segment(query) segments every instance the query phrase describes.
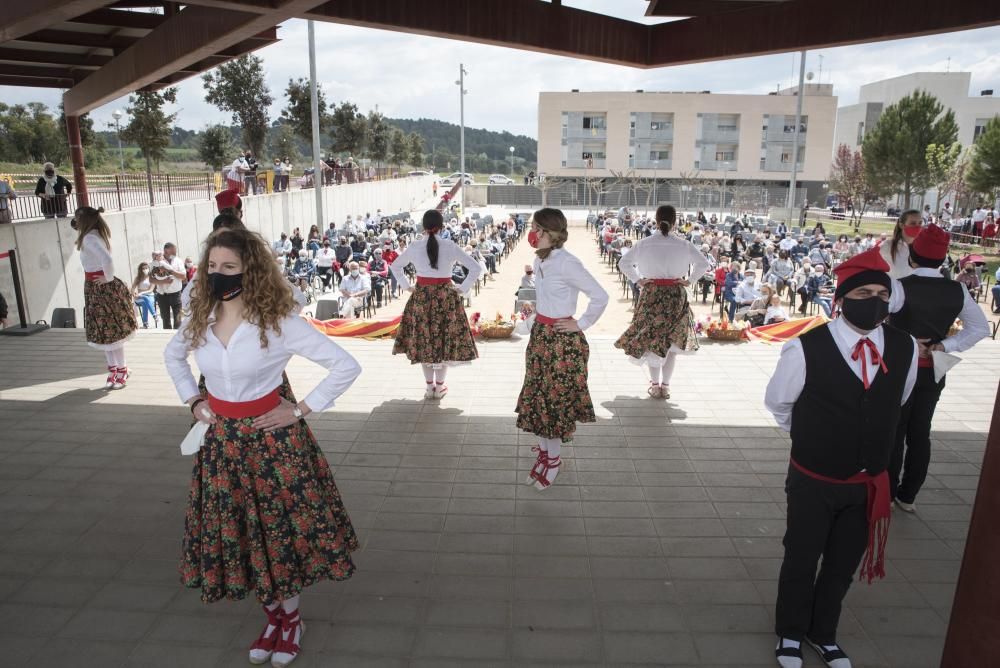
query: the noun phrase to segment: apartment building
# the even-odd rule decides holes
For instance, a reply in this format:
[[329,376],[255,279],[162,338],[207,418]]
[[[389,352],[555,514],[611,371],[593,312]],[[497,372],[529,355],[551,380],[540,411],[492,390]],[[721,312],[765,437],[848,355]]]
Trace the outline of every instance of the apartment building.
[[[638,176],[669,180],[686,178],[744,180],[787,185],[792,168],[797,87],[763,95],[715,94],[708,92],[544,92],[539,95],[538,152],[539,172],[566,177],[607,176],[630,173]],[[800,185],[820,187],[829,177],[837,104],[830,84],[807,84],[799,130],[798,177]]]
[[835,146],[845,144],[854,149],[860,147],[866,134],[877,122],[884,108],[919,90],[932,94],[945,106],[953,110],[959,130],[958,141],[964,146],[970,146],[984,129],[987,122],[1000,113],[1000,97],[993,97],[993,90],[981,90],[978,95],[970,95],[971,72],[919,72],[865,84],[860,88],[858,103],[838,108]]

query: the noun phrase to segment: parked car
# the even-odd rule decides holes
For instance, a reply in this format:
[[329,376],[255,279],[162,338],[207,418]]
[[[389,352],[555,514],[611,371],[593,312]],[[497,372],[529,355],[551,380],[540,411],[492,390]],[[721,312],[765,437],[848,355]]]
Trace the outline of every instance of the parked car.
[[420,176],[430,176],[434,175],[431,172],[423,170],[416,170],[410,171],[407,175],[411,177]]
[[512,179],[502,174],[491,174],[488,181],[492,185],[509,185],[515,183]]
[[[459,179],[462,173],[454,172],[440,181],[441,185],[450,186],[455,184]],[[469,173],[465,173],[464,178],[464,185],[472,185],[474,182],[473,176]]]

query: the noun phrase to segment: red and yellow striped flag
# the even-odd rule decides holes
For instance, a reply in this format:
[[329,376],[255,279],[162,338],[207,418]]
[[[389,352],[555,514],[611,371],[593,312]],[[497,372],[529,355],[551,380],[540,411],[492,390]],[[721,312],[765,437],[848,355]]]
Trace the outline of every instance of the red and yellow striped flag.
[[403,316],[397,316],[393,318],[381,320],[347,319],[332,319],[323,321],[312,318],[306,318],[316,329],[330,336],[349,337],[357,337],[371,339],[394,336]]
[[822,315],[790,320],[745,330],[747,338],[752,341],[760,341],[768,343],[783,343],[796,337],[828,321],[826,317]]

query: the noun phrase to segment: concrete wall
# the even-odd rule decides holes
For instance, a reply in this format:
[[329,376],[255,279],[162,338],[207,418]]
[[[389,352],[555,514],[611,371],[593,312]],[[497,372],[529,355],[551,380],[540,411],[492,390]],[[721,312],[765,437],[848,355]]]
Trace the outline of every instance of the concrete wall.
[[[75,244],[76,236],[67,218],[29,221],[0,226],[0,253],[13,248],[17,250],[20,278],[28,321],[50,320],[54,308],[68,306],[76,309],[78,325],[82,323],[84,277]],[[141,261],[150,259],[152,251],[169,241],[177,244],[180,257],[197,257],[217,212],[215,202],[208,200],[103,214],[112,232],[112,250],[117,276],[129,285]],[[414,210],[432,196],[433,177],[427,176],[327,187],[322,190],[325,229],[332,222],[342,223],[349,214],[355,216],[380,209],[387,214]],[[260,233],[269,241],[298,227],[304,236],[315,221],[315,190],[309,189],[244,198],[244,220],[249,228]],[[19,323],[8,260],[0,260],[0,289],[10,308],[9,325]]]

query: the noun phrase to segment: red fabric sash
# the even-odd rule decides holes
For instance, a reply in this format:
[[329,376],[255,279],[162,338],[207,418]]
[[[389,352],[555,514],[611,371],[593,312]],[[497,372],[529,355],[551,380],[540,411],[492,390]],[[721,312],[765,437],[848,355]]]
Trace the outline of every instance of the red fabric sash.
[[918,368],[933,368],[933,357],[918,357]]
[[867,489],[868,542],[860,571],[860,578],[871,584],[874,579],[885,577],[884,561],[891,516],[890,482],[886,470],[874,476],[864,472],[860,472],[845,480],[832,478],[810,471],[791,459],[792,466],[800,472],[814,479],[833,484],[865,484]]
[[674,286],[680,284],[682,279],[650,279],[651,283],[657,286]]
[[246,402],[230,402],[219,399],[209,394],[207,400],[209,406],[216,415],[233,419],[239,419],[257,417],[268,412],[280,404],[278,387],[271,392],[257,399]]
[[443,277],[441,278],[433,277],[417,276],[417,285],[438,285],[450,283],[453,280],[449,277]]
[[573,318],[553,318],[537,313],[535,317],[535,321],[547,325],[553,325],[558,322],[562,320],[568,320]]
[[93,272],[85,272],[85,281],[94,281],[103,280],[104,274],[103,270],[99,271]]

